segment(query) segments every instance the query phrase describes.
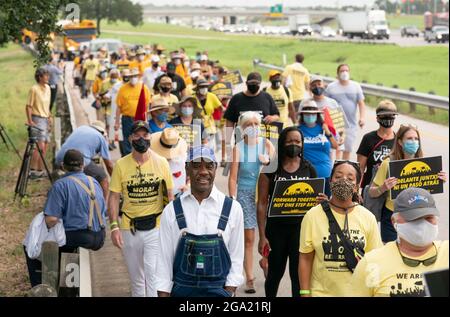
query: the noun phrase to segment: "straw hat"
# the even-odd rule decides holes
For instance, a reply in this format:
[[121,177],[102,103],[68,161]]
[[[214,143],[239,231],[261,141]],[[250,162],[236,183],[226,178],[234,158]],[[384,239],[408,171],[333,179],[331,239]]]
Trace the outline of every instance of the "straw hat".
[[90,125],[90,126],[98,131],[102,134],[105,134],[105,124],[101,121],[95,120],[97,121],[92,122]]
[[323,111],[319,109],[315,101],[311,100],[307,100],[302,107],[299,112],[299,114],[308,114],[323,113]]
[[166,109],[170,111],[170,107],[166,99],[162,98],[153,98],[150,103],[150,107],[148,111],[150,113],[154,111],[162,109]]
[[178,132],[175,128],[167,128],[162,131],[151,134],[151,149],[160,155],[167,159],[173,159],[173,158],[186,156],[187,150],[187,144],[185,140],[181,138]]

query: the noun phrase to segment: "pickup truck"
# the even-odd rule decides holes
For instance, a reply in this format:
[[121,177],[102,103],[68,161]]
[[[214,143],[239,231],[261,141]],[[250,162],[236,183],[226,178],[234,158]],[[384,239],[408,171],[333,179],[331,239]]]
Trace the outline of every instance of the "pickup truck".
[[433,41],[436,41],[436,43],[444,43],[449,41],[449,30],[448,26],[433,26],[430,31],[425,31],[424,37],[427,42],[430,43]]

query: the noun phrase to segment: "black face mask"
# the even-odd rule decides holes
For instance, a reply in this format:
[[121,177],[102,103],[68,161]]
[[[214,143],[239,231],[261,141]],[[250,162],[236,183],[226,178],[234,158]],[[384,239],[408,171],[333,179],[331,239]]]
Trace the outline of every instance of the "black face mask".
[[314,95],[319,96],[321,96],[324,92],[324,88],[322,87],[316,87],[311,90],[311,91]]
[[161,91],[165,93],[166,93],[171,91],[171,87],[160,87]]
[[130,79],[129,77],[123,77],[123,81],[126,83],[128,83]]
[[288,157],[293,158],[299,156],[301,153],[302,149],[300,146],[293,144],[285,146],[285,152]]
[[256,94],[259,90],[260,89],[260,85],[258,84],[251,84],[247,85],[247,87],[248,91],[252,94]]
[[277,80],[273,81],[271,81],[272,87],[273,89],[277,89],[281,87],[281,81]]
[[386,128],[390,128],[394,125],[395,117],[391,117],[387,118],[382,118],[384,119],[378,118],[377,121],[382,127]]
[[141,153],[146,153],[150,146],[150,140],[147,140],[142,137],[137,140],[133,140],[132,143],[133,148],[138,152]]
[[154,63],[152,64],[153,68],[156,68],[160,65],[158,63]]

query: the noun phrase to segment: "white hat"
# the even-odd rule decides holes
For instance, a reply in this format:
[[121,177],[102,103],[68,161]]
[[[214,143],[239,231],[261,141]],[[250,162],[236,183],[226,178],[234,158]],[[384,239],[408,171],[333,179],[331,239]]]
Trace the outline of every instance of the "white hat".
[[203,53],[200,57],[200,61],[207,61],[208,60],[208,56],[204,54]]
[[159,56],[157,55],[152,55],[151,60],[151,62],[159,62],[160,60]]

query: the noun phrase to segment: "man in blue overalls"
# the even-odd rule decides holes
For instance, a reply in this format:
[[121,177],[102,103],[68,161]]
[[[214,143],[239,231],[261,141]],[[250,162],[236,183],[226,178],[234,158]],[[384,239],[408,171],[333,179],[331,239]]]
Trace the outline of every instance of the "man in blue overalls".
[[237,287],[243,283],[244,236],[243,213],[239,203],[226,196],[215,187],[214,182],[217,165],[213,150],[203,145],[190,149],[186,170],[191,183],[191,189],[166,206],[161,217],[159,255],[157,265],[157,278],[156,285],[159,297],[226,297],[233,296]]

